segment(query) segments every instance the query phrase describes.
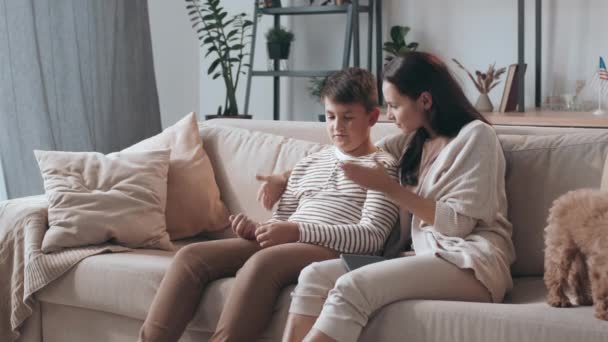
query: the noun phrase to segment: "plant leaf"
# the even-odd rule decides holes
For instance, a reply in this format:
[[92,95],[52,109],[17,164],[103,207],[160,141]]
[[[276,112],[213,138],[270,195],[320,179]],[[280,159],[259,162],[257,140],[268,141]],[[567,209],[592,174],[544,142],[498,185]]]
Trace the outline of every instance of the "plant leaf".
[[234,36],[239,33],[239,30],[238,29],[234,29],[232,30],[228,33],[226,37],[228,38],[226,39],[229,39],[233,37]]
[[402,34],[402,31],[399,26],[393,26],[391,29],[390,33],[392,41],[395,43],[399,43],[403,42],[404,38]]
[[410,27],[404,26],[399,26],[399,28],[400,34],[402,38],[404,43],[405,43],[405,38],[409,32],[410,31]]
[[208,69],[207,73],[208,75],[212,74],[217,67],[221,61],[221,59],[217,58],[219,59],[214,60]]
[[459,67],[465,71],[474,84],[477,89],[480,93],[483,92],[482,86],[464,66],[454,58],[452,58],[452,61],[456,63]]
[[213,47],[210,47],[204,57],[206,58],[208,55],[215,51],[217,51],[217,50],[216,46],[211,46]]

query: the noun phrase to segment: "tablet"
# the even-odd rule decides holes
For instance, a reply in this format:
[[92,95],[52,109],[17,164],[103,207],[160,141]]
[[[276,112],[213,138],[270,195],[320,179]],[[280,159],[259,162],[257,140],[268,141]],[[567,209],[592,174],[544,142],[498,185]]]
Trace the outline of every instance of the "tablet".
[[340,257],[343,263],[348,271],[352,271],[363,266],[382,261],[387,260],[386,258],[378,256],[367,255],[351,254],[341,254]]

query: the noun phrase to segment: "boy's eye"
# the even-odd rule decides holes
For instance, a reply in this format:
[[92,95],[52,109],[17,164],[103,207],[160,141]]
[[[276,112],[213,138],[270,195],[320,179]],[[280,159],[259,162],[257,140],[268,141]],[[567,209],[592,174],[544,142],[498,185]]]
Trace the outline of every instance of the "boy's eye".
[[333,116],[327,116],[327,119],[330,120],[334,120],[335,117]]
[[352,120],[353,118],[354,117],[345,116],[344,119],[347,120]]

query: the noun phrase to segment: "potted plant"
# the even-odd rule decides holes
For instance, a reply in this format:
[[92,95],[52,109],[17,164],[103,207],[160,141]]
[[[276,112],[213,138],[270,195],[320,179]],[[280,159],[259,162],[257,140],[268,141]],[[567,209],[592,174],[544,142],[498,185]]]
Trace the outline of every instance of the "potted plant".
[[490,65],[485,73],[483,73],[477,70],[475,72],[476,78],[459,62],[455,59],[452,59],[459,67],[465,71],[474,84],[477,89],[480,93],[480,95],[475,105],[476,109],[482,112],[493,112],[493,106],[488,95],[490,91],[500,83],[499,78],[506,71],[505,67],[498,69],[495,68],[495,63]]
[[391,27],[390,33],[391,41],[385,42],[383,46],[384,51],[390,54],[384,58],[387,62],[391,60],[395,57],[401,56],[410,51],[415,51],[419,44],[416,42],[406,43],[405,38],[409,32],[410,28],[406,26],[397,26],[399,25]]
[[[321,93],[327,81],[328,77],[314,77],[309,80],[308,89],[309,95],[315,100],[321,104]],[[325,113],[318,115],[318,120],[324,123],[325,119]]]
[[282,27],[274,28],[273,26],[266,34],[268,54],[270,59],[288,59],[291,43],[294,39],[294,34]]
[[220,6],[220,0],[186,0],[188,13],[193,27],[196,31],[201,45],[206,51],[205,58],[212,55],[214,59],[207,70],[207,74],[214,80],[222,76],[226,90],[226,95],[223,108],[220,104],[216,115],[206,115],[206,120],[218,117],[245,118],[251,119],[251,115],[244,115],[239,112],[236,96],[237,89],[241,75],[246,75],[245,69],[251,66],[245,62],[245,57],[250,54],[245,52],[251,37],[249,30],[253,24],[251,20],[246,19],[247,15],[243,12],[227,19],[228,13]]

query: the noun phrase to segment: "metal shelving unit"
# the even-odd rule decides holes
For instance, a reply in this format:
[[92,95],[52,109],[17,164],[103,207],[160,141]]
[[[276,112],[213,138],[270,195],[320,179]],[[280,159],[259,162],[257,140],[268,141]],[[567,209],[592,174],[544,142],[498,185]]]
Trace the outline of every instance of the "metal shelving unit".
[[[274,17],[274,28],[280,28],[280,17],[286,15],[312,15],[343,14],[347,16],[344,44],[344,51],[341,69],[346,68],[350,65],[351,47],[352,49],[354,66],[360,67],[360,39],[359,14],[368,13],[369,26],[367,34],[368,46],[372,46],[374,23],[374,11],[376,15],[376,66],[377,75],[381,74],[382,60],[381,9],[380,0],[369,0],[368,6],[360,5],[358,0],[352,0],[350,4],[341,5],[285,7],[281,8],[260,8],[257,0],[254,0],[254,25],[252,31],[252,40],[249,64],[253,67],[256,43],[258,15],[270,15]],[[322,77],[327,76],[339,70],[280,70],[280,60],[274,60],[273,70],[267,71],[249,69],[246,88],[245,109],[244,113],[248,113],[251,90],[251,81],[253,76],[273,77],[273,120],[280,120],[280,77]],[[370,47],[367,52],[368,62],[367,69],[372,71],[372,51]]]
[[[518,36],[517,40],[518,44],[518,68],[519,72],[518,83],[518,112],[525,112],[525,77],[524,79],[525,71],[524,67],[525,63],[525,39],[525,0],[518,0],[517,10],[518,32]],[[541,107],[541,79],[542,65],[541,61],[542,53],[542,34],[541,30],[542,24],[542,0],[535,0],[535,79],[535,107]]]

